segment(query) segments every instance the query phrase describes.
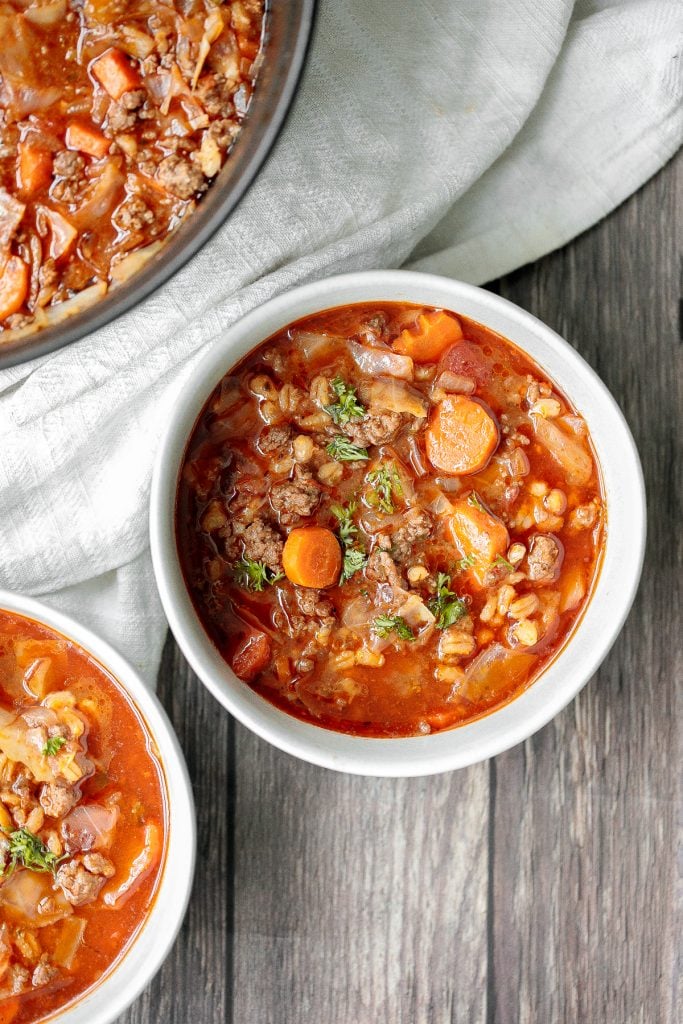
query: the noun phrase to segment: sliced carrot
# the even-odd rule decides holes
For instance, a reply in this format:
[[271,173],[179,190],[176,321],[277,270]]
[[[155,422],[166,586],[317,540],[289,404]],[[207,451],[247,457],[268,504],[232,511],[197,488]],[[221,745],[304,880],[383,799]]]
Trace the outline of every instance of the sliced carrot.
[[464,475],[477,472],[485,467],[498,444],[499,434],[496,422],[482,404],[462,395],[454,394],[448,396],[436,406],[432,413],[425,437],[428,458],[434,467],[447,473],[458,475]]
[[113,47],[107,50],[90,63],[90,70],[106,91],[114,100],[118,100],[126,92],[139,87],[140,83],[140,76],[125,53]]
[[111,143],[97,128],[82,122],[72,121],[66,127],[65,140],[67,148],[85,153],[98,159],[106,155],[109,150]]
[[470,572],[476,581],[482,584],[485,573],[498,556],[503,556],[509,547],[509,535],[504,523],[485,508],[473,493],[465,497],[459,498],[453,505],[453,510],[449,522],[451,535],[463,558],[471,560]]
[[393,347],[396,352],[410,357],[416,362],[421,363],[436,362],[448,347],[463,338],[463,332],[460,322],[454,315],[441,311],[434,311],[429,313],[418,315],[416,327],[403,330],[393,343]]
[[234,672],[241,680],[248,681],[253,679],[266,667],[271,657],[271,642],[267,635],[260,631],[252,630],[242,637],[230,660]]
[[317,526],[294,528],[290,533],[285,544],[282,557],[285,574],[290,581],[297,585],[313,588],[326,588],[336,584],[340,575],[342,564],[341,548],[337,539],[332,531],[326,528]]
[[53,162],[52,155],[48,150],[27,139],[18,144],[18,150],[17,183],[22,192],[31,195],[37,192],[43,187],[49,183],[52,175],[52,166]]
[[18,311],[24,302],[28,291],[30,273],[27,265],[17,256],[10,256],[0,274],[0,321]]

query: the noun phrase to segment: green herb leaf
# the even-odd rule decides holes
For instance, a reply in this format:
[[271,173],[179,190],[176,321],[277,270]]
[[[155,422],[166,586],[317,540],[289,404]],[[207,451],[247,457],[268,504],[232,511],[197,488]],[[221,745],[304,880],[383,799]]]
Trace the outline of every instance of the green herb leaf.
[[340,585],[348,581],[353,575],[364,567],[367,561],[367,557],[362,549],[353,547],[346,550],[344,554],[342,571],[339,582]]
[[353,444],[351,440],[347,437],[342,435],[336,435],[326,447],[328,454],[337,461],[363,461],[369,458],[368,452],[366,448]]
[[49,737],[42,750],[43,757],[55,756],[66,743],[66,738],[59,736]]
[[354,574],[362,569],[366,563],[367,558],[363,549],[355,544],[355,538],[358,533],[358,528],[353,521],[353,516],[357,508],[357,502],[352,499],[346,506],[335,504],[331,506],[331,511],[339,523],[338,532],[339,539],[344,551],[344,557],[342,571],[339,582],[340,585],[348,581]]
[[384,614],[377,617],[373,622],[372,629],[379,637],[384,638],[393,632],[402,640],[413,641],[415,638],[410,628],[403,617],[397,615],[393,616]]
[[36,872],[54,872],[61,859],[55,854],[41,841],[39,837],[25,828],[8,833],[9,843],[9,860],[7,865],[0,865],[0,875],[9,875],[18,867],[23,867]]
[[467,499],[468,504],[482,512],[485,513],[487,512],[479,497],[475,491],[472,491]]
[[248,589],[259,592],[263,591],[265,585],[271,585],[285,577],[283,572],[275,572],[263,562],[255,561],[243,557],[235,564],[234,575],[237,582]]
[[470,554],[462,558],[456,562],[456,568],[458,572],[463,572],[474,565],[476,561],[476,559],[473,553]]
[[361,419],[365,414],[365,407],[358,402],[355,388],[348,386],[342,378],[337,376],[330,382],[330,386],[338,401],[325,407],[326,411],[337,425],[344,425],[352,419]]
[[436,618],[436,628],[445,629],[457,622],[467,614],[467,603],[450,589],[451,579],[450,575],[438,572],[437,579],[437,595],[427,603],[429,608]]
[[514,572],[514,566],[506,559],[502,555],[497,555],[494,561],[494,565],[506,568],[510,572]]
[[398,472],[393,464],[381,464],[377,469],[370,472],[367,477],[373,492],[371,496],[380,509],[387,514],[391,514],[395,511],[394,498],[403,496],[403,489]]

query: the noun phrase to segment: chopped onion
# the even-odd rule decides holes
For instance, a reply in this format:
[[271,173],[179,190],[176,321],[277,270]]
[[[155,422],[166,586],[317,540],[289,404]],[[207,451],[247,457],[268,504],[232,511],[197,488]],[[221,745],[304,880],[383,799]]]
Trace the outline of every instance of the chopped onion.
[[197,61],[192,79],[192,88],[195,89],[205,61],[210,51],[212,43],[216,41],[223,31],[224,25],[223,16],[220,10],[214,8],[206,17],[204,23],[204,32],[199,44]]
[[199,150],[194,155],[194,159],[206,177],[210,178],[215,176],[219,172],[222,162],[222,155],[220,150],[214,137],[205,131]]
[[45,322],[51,325],[62,322],[68,318],[79,313],[88,308],[104,296],[108,288],[104,281],[97,282],[68,299],[52,306],[45,310]]
[[119,285],[141,270],[163,247],[163,241],[156,241],[145,247],[126,254],[112,263],[110,274],[112,282],[112,286]]
[[349,628],[356,629],[368,625],[371,618],[371,608],[366,598],[361,595],[354,599],[344,607],[341,619],[343,625]]
[[417,629],[420,634],[434,626],[435,621],[435,617],[420,597],[416,594],[411,594],[399,608],[397,614],[413,629]]
[[413,381],[413,358],[397,354],[388,349],[365,346],[353,341],[349,341],[348,345],[350,353],[360,370],[370,377],[388,376]]
[[129,25],[122,25],[120,31],[120,38],[119,43],[124,50],[135,58],[144,59],[150,55],[154,48],[154,40],[148,35],[136,27]]
[[453,513],[453,505],[441,491],[434,487],[436,493],[432,500],[427,507],[434,515],[439,516],[447,515]]
[[418,477],[423,477],[429,473],[429,468],[425,461],[417,439],[414,434],[407,434],[405,440],[408,450],[409,460],[411,465]]
[[435,482],[441,490],[450,493],[458,493],[462,488],[462,483],[459,477],[454,476],[452,477],[436,477]]
[[44,234],[41,230],[41,222],[47,222],[51,231],[50,239],[49,254],[52,259],[57,260],[68,252],[73,245],[78,235],[78,231],[70,221],[59,212],[48,207],[40,205],[36,209],[38,221],[37,221],[39,233]]
[[392,379],[373,381],[368,390],[370,405],[385,410],[401,413],[407,413],[418,418],[424,418],[427,412],[426,405],[419,392],[409,387],[401,380]]
[[441,389],[447,392],[455,393],[470,394],[474,392],[476,386],[474,381],[470,378],[453,372],[449,370],[443,370],[434,381],[433,388]]
[[95,222],[106,216],[117,202],[119,191],[123,185],[124,178],[119,167],[118,161],[108,157],[100,174],[94,180],[85,195],[85,200],[72,218],[78,229],[86,229]]
[[24,11],[24,17],[29,21],[42,27],[54,25],[66,15],[67,4],[66,0],[53,0],[53,2],[38,6],[32,5]]

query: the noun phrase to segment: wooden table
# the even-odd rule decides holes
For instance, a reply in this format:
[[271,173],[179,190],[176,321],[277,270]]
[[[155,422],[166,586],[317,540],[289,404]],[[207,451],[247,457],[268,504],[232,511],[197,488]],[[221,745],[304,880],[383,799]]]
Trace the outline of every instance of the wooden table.
[[683,531],[680,414],[683,402],[678,323],[677,239],[682,233],[683,160],[677,159],[600,225],[556,253],[493,284],[491,288],[534,313],[565,336],[600,374],[626,413],[641,452],[649,498],[649,536],[642,584],[627,625],[596,677],[564,712],[525,744],[471,769],[426,779],[376,780],[343,776],[299,762],[269,746],[232,720],[204,690],[169,639],[160,675],[160,692],[186,753],[197,802],[199,833],[198,870],[190,910],[174,950],[152,985],[121,1020],[129,1024],[550,1024],[668,1024],[675,1019],[674,845],[677,741],[674,689],[681,676],[680,587]]

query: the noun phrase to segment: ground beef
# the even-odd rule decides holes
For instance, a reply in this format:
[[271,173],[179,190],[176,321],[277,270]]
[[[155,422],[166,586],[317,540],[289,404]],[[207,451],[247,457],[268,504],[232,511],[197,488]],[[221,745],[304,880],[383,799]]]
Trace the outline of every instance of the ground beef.
[[157,169],[156,176],[160,183],[171,193],[181,199],[186,200],[191,198],[196,194],[204,190],[206,186],[206,178],[199,168],[189,160],[172,153],[162,160]]
[[38,291],[35,304],[40,307],[45,306],[56,290],[58,279],[58,273],[56,269],[54,258],[49,257],[42,265],[38,272]]
[[110,878],[114,876],[116,870],[111,860],[102,854],[97,852],[93,853],[87,853],[83,858],[83,864],[86,869],[93,874],[97,875],[101,875],[106,878]]
[[295,596],[298,607],[304,616],[311,618],[315,617],[321,620],[330,620],[334,618],[335,611],[332,602],[327,598],[323,596],[320,590],[309,588],[295,587]]
[[222,114],[227,116],[235,112],[232,100],[233,86],[220,74],[210,74],[201,78],[197,84],[195,94],[208,114],[213,115]]
[[23,218],[25,211],[25,205],[17,200],[0,187],[0,249],[4,249],[8,247],[14,236]]
[[128,110],[120,103],[115,101],[111,101],[107,113],[106,134],[113,135],[123,132],[125,132],[134,127],[137,120],[137,113],[133,110]]
[[557,578],[561,565],[563,553],[559,541],[550,536],[544,535],[535,535],[532,539],[527,561],[527,568],[529,579],[535,582],[552,582]]
[[80,863],[76,860],[70,860],[60,865],[55,875],[55,882],[62,890],[67,900],[74,906],[80,906],[96,899],[105,881],[104,876],[92,874]]
[[52,197],[63,202],[75,202],[84,183],[83,173],[85,162],[81,155],[68,149],[55,154],[53,165],[53,173],[59,180],[52,186],[51,193]]
[[288,450],[292,437],[292,428],[287,424],[279,424],[267,427],[259,434],[258,445],[261,452],[265,454],[276,452],[283,454]]
[[147,93],[145,89],[141,88],[127,91],[120,97],[119,102],[126,110],[131,111],[138,110],[144,103],[147,97]]
[[8,968],[6,977],[7,985],[11,994],[19,994],[28,988],[30,979],[29,971],[25,967],[15,964]]
[[272,507],[280,515],[280,522],[284,525],[290,525],[302,518],[310,517],[316,511],[321,499],[321,489],[308,472],[300,467],[295,466],[295,479],[276,484],[271,488],[270,499]]
[[115,225],[123,231],[142,231],[145,227],[154,223],[155,218],[154,213],[139,196],[131,196],[119,205],[112,218]]
[[366,575],[369,580],[379,583],[387,583],[395,590],[401,590],[405,588],[399,571],[395,563],[388,552],[378,548],[373,551],[369,557],[365,570]]
[[355,444],[365,447],[372,445],[381,445],[393,441],[402,424],[402,418],[400,414],[395,412],[385,412],[378,414],[368,414],[361,420],[353,420],[344,426],[344,433],[349,436]]
[[432,527],[431,519],[428,513],[424,511],[413,511],[407,514],[405,523],[395,533],[392,538],[392,554],[397,562],[402,563],[408,561],[411,556],[414,544],[425,539],[430,535]]
[[240,125],[236,120],[228,118],[222,118],[211,122],[207,130],[209,134],[216,142],[219,147],[223,149],[228,149],[240,131]]
[[47,955],[43,954],[37,966],[35,968],[31,979],[33,987],[42,987],[46,985],[56,977],[60,973],[54,965],[50,964]]
[[61,818],[70,812],[79,800],[78,794],[74,788],[61,782],[55,783],[45,783],[40,790],[39,801],[44,812],[48,817]]
[[277,530],[270,524],[259,518],[249,525],[241,535],[244,548],[244,553],[247,558],[253,561],[263,562],[276,573],[281,570],[281,559],[284,542]]

